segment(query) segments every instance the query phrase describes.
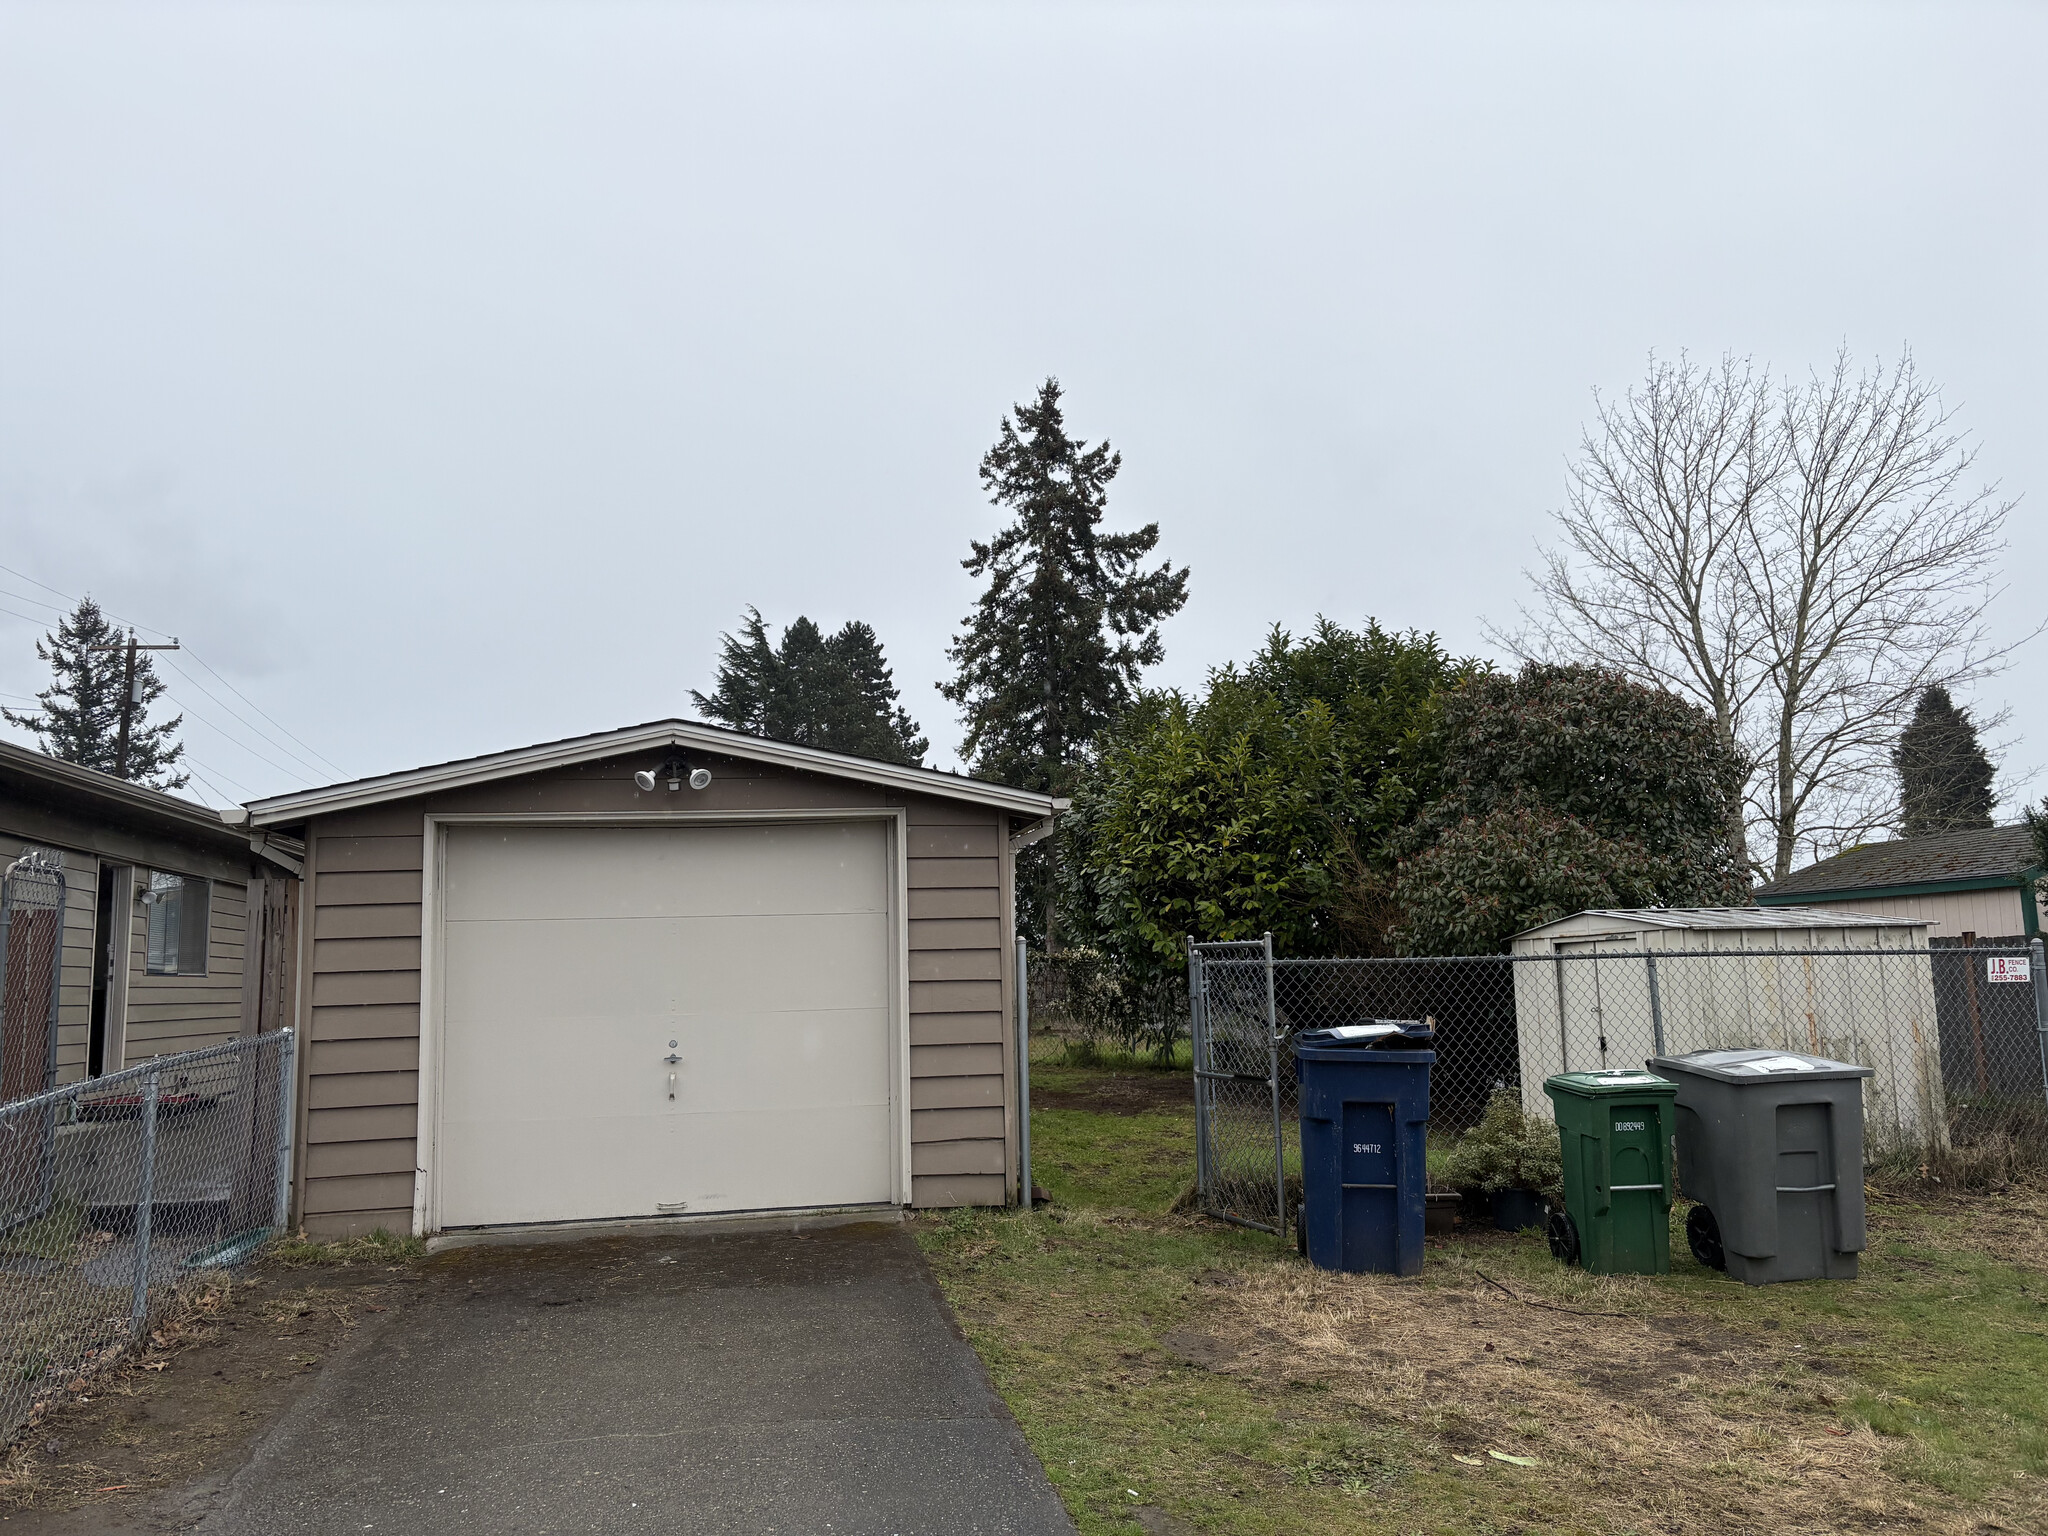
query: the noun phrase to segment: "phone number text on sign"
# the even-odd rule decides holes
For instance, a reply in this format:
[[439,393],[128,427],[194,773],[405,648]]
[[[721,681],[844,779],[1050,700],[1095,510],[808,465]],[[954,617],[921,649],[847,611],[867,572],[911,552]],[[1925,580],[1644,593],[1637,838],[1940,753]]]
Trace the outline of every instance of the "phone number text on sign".
[[1988,982],[2029,982],[2031,978],[2029,957],[2023,956],[1986,957],[1986,974]]

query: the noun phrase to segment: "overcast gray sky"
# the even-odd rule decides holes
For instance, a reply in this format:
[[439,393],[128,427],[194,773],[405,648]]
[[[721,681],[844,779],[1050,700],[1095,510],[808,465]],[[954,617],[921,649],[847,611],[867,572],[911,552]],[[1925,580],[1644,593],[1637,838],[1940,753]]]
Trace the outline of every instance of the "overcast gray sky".
[[[1511,618],[1595,389],[1626,389],[1652,350],[1749,353],[1783,371],[1910,346],[1980,442],[1982,471],[2021,497],[1995,629],[2017,636],[2041,619],[2048,496],[2046,9],[2038,5],[1585,6],[693,5],[24,5],[0,0],[0,564],[183,639],[276,722],[348,774],[371,773],[685,712],[742,609],[875,624],[912,710],[950,764],[959,724],[933,688],[975,589],[957,562],[995,524],[975,475],[1002,412],[1051,372],[1066,383],[1072,427],[1124,452],[1111,520],[1161,523],[1163,551],[1194,571],[1157,680],[1185,684],[1314,614],[1435,629],[1456,649],[1486,652],[1482,622]],[[342,776],[285,755],[291,740],[187,656],[170,681],[201,773],[236,798]],[[2013,710],[2011,770],[2048,762],[2043,642],[1975,702]],[[34,624],[0,612],[0,694],[35,691]],[[48,620],[49,592],[0,573],[0,608]]]

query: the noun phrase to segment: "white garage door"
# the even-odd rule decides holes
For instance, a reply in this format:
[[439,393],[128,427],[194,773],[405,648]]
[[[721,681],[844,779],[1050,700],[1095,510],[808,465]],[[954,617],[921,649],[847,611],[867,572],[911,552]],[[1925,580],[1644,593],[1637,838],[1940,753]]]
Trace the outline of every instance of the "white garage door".
[[883,824],[859,822],[642,828],[450,827],[443,880],[442,1010],[437,1175],[440,1224],[466,1226],[887,1202],[894,1198],[889,865]]

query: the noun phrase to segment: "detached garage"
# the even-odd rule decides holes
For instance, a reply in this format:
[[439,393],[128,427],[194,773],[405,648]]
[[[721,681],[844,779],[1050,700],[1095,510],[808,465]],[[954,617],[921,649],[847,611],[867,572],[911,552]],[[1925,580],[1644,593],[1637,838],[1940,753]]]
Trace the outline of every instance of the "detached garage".
[[1017,1130],[1012,1011],[1013,851],[1061,808],[1051,798],[938,772],[839,756],[674,720],[257,802],[247,809],[254,827],[302,837],[307,845],[296,1200],[306,1229],[324,1235],[876,1206],[1002,1204],[1016,1198]]

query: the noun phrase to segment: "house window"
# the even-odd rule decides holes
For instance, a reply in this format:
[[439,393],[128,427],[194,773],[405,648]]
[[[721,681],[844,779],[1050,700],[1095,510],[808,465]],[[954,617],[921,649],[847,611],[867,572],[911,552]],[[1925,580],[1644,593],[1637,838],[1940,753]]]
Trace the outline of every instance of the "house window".
[[210,918],[210,881],[203,878],[152,871],[143,899],[148,909],[147,973],[151,975],[206,975]]

